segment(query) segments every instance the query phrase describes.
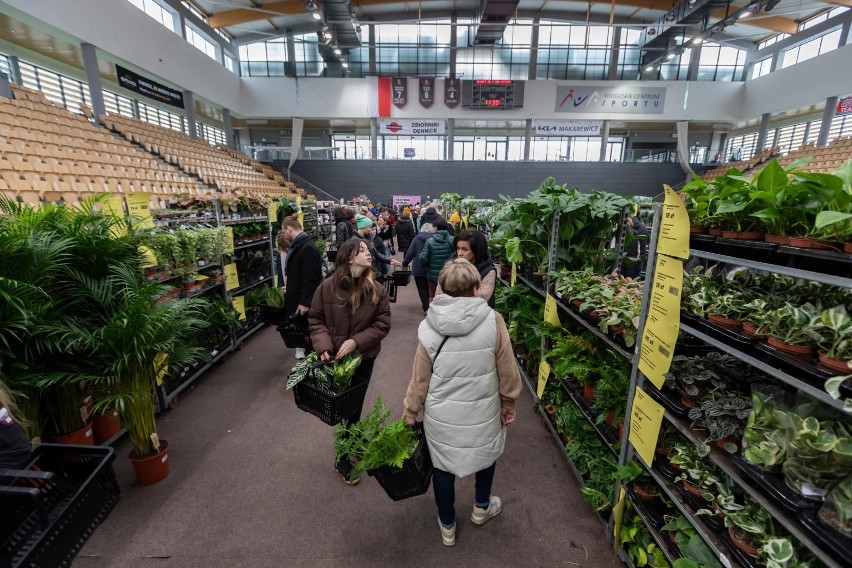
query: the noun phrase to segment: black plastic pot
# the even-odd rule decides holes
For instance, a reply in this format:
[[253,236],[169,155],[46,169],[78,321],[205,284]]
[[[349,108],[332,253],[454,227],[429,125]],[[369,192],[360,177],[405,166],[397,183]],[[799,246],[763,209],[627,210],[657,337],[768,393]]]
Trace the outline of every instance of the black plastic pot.
[[736,466],[766,494],[790,513],[795,514],[806,509],[814,509],[819,506],[819,502],[807,499],[798,494],[787,485],[783,475],[780,471],[774,472],[763,469],[749,462],[740,455],[735,455],[730,458]]
[[817,542],[822,544],[840,563],[847,562],[852,558],[852,538],[846,537],[820,518],[818,510],[811,509],[807,509],[800,512],[798,517],[804,528],[808,530]]

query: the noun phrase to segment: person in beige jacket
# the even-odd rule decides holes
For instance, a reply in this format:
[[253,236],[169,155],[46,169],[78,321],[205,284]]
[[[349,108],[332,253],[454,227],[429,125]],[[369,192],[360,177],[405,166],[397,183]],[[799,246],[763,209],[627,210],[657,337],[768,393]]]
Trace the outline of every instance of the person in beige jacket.
[[501,498],[490,494],[497,461],[502,454],[505,442],[505,427],[515,420],[515,402],[521,391],[521,380],[504,320],[478,295],[481,279],[477,268],[465,259],[449,260],[440,273],[438,282],[444,294],[436,296],[418,330],[419,344],[415,357],[412,376],[404,402],[406,422],[412,425],[423,410],[425,435],[434,467],[433,484],[443,543],[447,546],[454,546],[456,529],[454,478],[475,474],[475,502],[470,521],[480,526],[502,511]]

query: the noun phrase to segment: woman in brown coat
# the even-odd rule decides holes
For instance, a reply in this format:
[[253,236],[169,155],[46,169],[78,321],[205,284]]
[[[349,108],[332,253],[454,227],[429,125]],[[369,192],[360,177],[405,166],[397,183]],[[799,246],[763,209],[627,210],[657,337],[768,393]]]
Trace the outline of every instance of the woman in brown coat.
[[[362,360],[350,384],[354,386],[370,380],[375,360],[381,349],[381,340],[388,334],[391,324],[391,314],[388,297],[384,288],[375,281],[372,269],[372,259],[366,243],[360,239],[348,239],[338,249],[335,272],[323,281],[314,294],[308,317],[313,347],[323,361],[342,358],[356,349],[362,354]],[[335,464],[334,469],[343,476],[345,482],[351,485],[358,483],[358,478],[351,479],[352,463],[345,457]],[[363,400],[356,412],[343,419],[350,424],[360,420]]]

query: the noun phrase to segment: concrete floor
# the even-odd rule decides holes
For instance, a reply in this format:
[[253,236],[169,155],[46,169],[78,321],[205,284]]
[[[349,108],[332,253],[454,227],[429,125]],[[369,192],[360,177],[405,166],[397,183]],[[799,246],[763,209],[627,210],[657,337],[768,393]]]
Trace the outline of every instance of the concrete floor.
[[[170,477],[155,486],[137,487],[127,458],[130,448],[126,437],[117,446],[116,470],[123,498],[76,558],[75,568],[126,567],[320,567],[573,566],[599,568],[621,565],[606,542],[602,524],[581,497],[578,484],[534,408],[526,388],[518,404],[518,418],[509,431],[505,453],[498,463],[493,492],[504,500],[503,513],[480,528],[468,521],[473,499],[473,477],[457,481],[458,534],[455,548],[442,546],[432,493],[393,503],[374,479],[365,476],[357,487],[346,486],[332,468],[333,429],[295,406],[292,393],[284,390],[282,383],[295,361],[274,328],[263,329],[181,395],[177,407],[158,416],[159,435],[170,442]],[[368,409],[379,394],[399,417],[416,345],[416,329],[423,317],[413,284],[399,290],[399,303],[392,304],[393,326],[375,368],[365,404]]]

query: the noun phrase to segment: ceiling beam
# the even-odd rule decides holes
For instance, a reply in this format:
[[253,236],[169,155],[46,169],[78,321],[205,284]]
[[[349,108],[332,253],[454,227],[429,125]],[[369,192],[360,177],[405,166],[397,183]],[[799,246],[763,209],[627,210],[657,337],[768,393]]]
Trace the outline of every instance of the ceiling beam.
[[298,0],[283,0],[262,5],[260,8],[244,8],[225,11],[210,15],[208,18],[210,26],[215,29],[246,23],[282,15],[300,14],[305,13],[304,3]]
[[[748,18],[742,18],[737,22],[738,24],[751,26],[782,33],[795,34],[798,29],[798,25],[796,21],[785,17],[775,16],[769,16],[761,12],[750,15]],[[723,19],[730,13],[740,8],[732,4],[729,11],[723,8],[710,14],[709,18],[711,22]]]
[[823,3],[840,6],[852,7],[852,0],[821,0]]

